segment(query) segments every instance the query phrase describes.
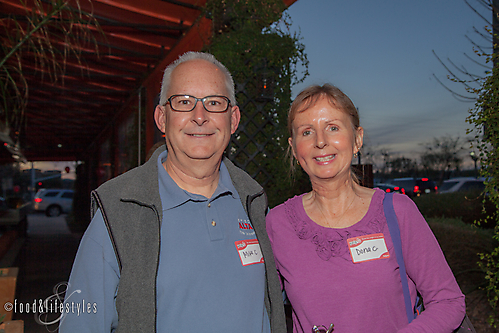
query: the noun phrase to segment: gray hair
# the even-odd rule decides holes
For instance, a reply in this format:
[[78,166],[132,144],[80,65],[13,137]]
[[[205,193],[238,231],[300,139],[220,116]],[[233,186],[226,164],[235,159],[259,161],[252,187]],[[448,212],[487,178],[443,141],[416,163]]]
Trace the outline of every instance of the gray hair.
[[[182,55],[176,60],[167,66],[164,72],[161,89],[159,105],[165,105],[167,101],[168,96],[166,95],[171,81],[171,76],[173,71],[176,67],[182,63],[193,60],[204,60],[213,64],[219,68],[225,77],[225,81],[227,90],[229,94],[230,101],[233,106],[237,105],[235,94],[234,82],[232,77],[230,73],[226,67],[211,54],[207,53],[199,52],[194,52],[190,51],[192,52],[187,52]],[[195,96],[198,97],[205,97],[203,96]]]

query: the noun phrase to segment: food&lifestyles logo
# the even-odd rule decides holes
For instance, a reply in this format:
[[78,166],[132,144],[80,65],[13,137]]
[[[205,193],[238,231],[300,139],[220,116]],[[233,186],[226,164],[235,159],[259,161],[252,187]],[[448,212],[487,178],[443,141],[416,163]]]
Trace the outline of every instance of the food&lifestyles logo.
[[[74,314],[78,316],[88,314],[96,314],[98,310],[97,303],[84,300],[74,302],[70,300],[71,296],[76,293],[81,293],[81,290],[75,290],[69,295],[65,296],[66,291],[68,286],[67,282],[61,282],[55,286],[53,290],[54,294],[44,299],[39,299],[28,302],[21,302],[16,299],[12,302],[6,302],[3,307],[4,307],[5,311],[21,314],[34,314],[36,322],[41,325],[48,326],[58,323],[62,319],[65,314]],[[52,317],[57,314],[56,318]]]

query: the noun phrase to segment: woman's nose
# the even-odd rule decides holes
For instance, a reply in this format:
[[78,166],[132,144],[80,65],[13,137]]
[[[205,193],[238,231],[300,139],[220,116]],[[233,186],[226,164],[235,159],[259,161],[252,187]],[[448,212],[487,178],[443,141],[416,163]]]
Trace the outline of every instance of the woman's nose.
[[316,135],[316,147],[320,149],[322,149],[326,146],[326,142],[324,134],[323,135],[322,131],[318,131]]

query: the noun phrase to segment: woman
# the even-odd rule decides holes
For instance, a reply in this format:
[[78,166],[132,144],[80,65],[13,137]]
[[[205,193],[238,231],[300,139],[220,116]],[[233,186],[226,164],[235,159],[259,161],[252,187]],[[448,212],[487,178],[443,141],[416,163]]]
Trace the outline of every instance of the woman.
[[[267,216],[267,227],[278,269],[283,279],[285,291],[293,308],[293,332],[311,332],[314,326],[334,327],[334,332],[419,332],[449,332],[458,327],[465,314],[464,298],[436,240],[424,219],[413,202],[406,196],[401,194],[393,196],[393,203],[400,228],[403,251],[412,299],[416,300],[416,287],[423,297],[426,310],[408,325],[399,271],[383,209],[384,191],[360,186],[351,170],[352,158],[358,154],[363,142],[363,129],[359,125],[358,113],[350,99],[337,88],[327,84],[323,86],[311,86],[300,93],[291,106],[288,117],[289,143],[293,157],[308,175],[312,185],[312,191],[295,197],[272,209]],[[375,234],[377,245],[385,254],[374,260],[367,260],[350,249],[346,239]]]

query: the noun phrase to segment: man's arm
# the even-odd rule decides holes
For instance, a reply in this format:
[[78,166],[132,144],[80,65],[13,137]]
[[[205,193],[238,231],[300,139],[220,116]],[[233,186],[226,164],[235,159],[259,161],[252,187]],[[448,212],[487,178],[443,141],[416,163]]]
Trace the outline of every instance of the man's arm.
[[62,317],[59,328],[60,333],[97,332],[112,332],[117,327],[118,317],[115,306],[115,299],[119,278],[119,269],[113,248],[100,210],[94,216],[82,239],[75,259],[66,293]]

